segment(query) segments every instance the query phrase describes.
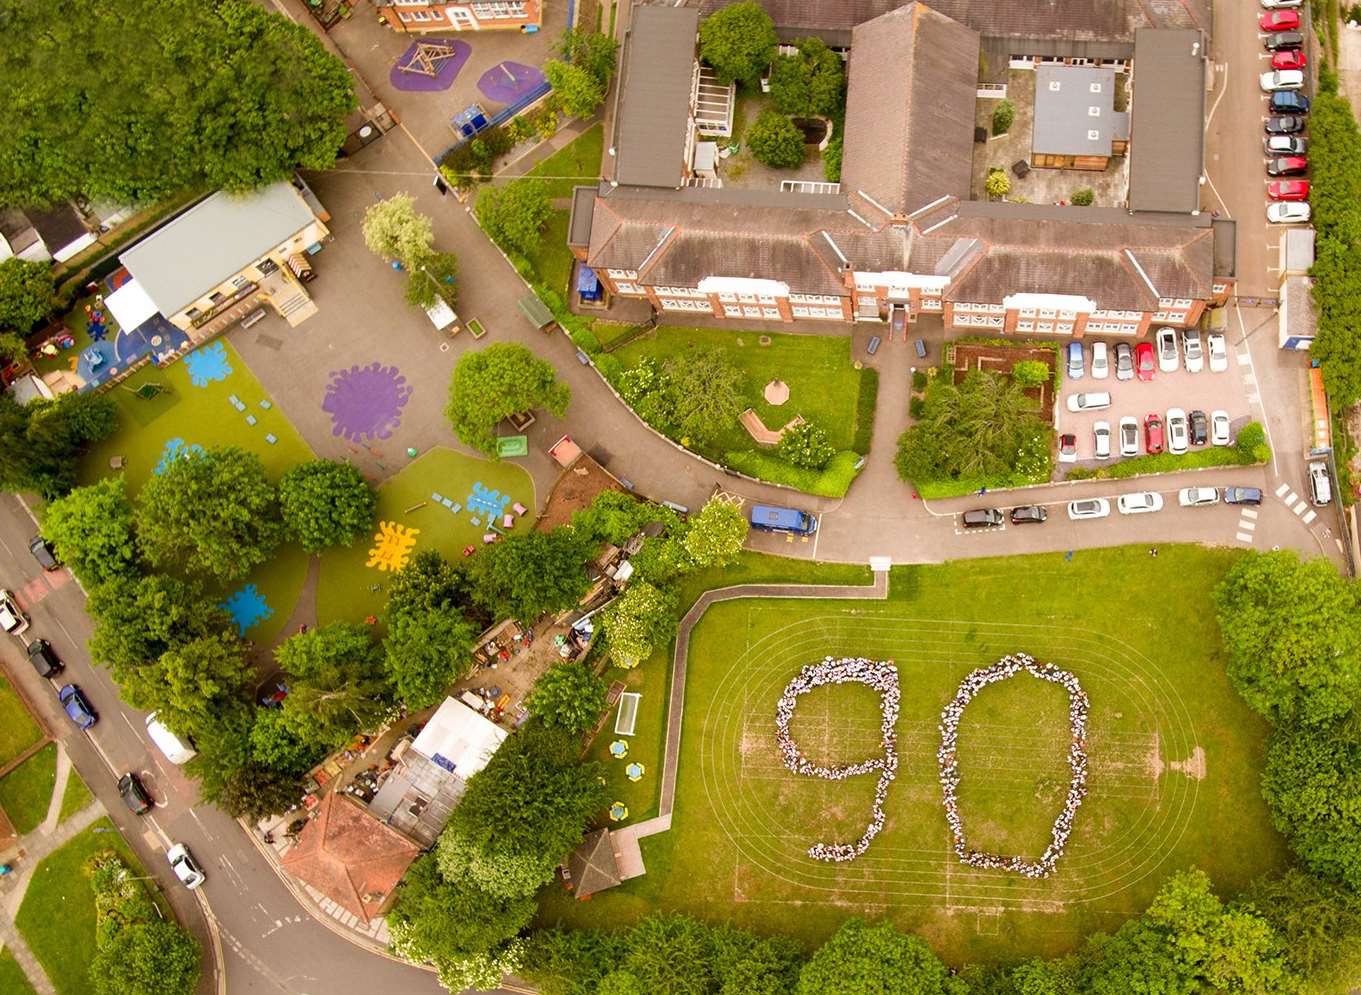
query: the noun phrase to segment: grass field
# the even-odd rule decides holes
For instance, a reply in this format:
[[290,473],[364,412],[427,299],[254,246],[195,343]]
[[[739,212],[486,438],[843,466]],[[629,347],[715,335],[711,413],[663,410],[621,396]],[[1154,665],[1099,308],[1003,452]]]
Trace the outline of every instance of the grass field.
[[0,991],[8,995],[37,995],[18,963],[7,949],[0,949]]
[[[886,916],[902,927],[919,929],[950,962],[1063,953],[1096,929],[1111,929],[1142,908],[1169,872],[1196,863],[1228,894],[1287,861],[1257,789],[1266,727],[1239,702],[1228,683],[1208,594],[1237,553],[1166,545],[1155,561],[1141,548],[1084,551],[1068,563],[1057,554],[895,569],[889,602],[743,600],[712,607],[692,636],[676,811],[671,831],[642,841],[648,874],[581,904],[550,895],[540,918],[580,925],[613,925],[662,907],[820,941],[849,915]],[[1054,878],[1042,881],[963,867],[950,850],[935,757],[940,709],[970,670],[1020,650],[1073,671],[1090,696],[1088,794]],[[885,805],[887,827],[861,859],[845,864],[816,863],[804,852],[811,843],[857,840],[870,819],[875,776],[832,782],[796,776],[783,768],[773,743],[773,704],[802,665],[826,655],[861,655],[896,661],[903,694],[897,732],[900,768]],[[972,846],[1034,857],[1042,850],[1066,783],[1067,709],[1061,690],[1020,676],[984,691],[966,711],[960,727],[961,812]],[[803,695],[791,729],[797,743],[814,760],[849,762],[880,753],[876,694],[847,684]],[[804,568],[798,580],[844,581]]]
[[530,177],[558,177],[544,182],[550,199],[566,198],[571,196],[574,187],[594,184],[599,178],[603,147],[603,125],[596,124],[525,174]]
[[85,808],[93,800],[93,796],[88,787],[73,767],[69,773],[68,779],[62,800],[58,820],[59,824]]
[[[541,281],[550,289],[567,298],[568,294],[568,281],[572,270],[573,258],[566,244],[569,215],[567,210],[554,210],[541,235],[535,250],[527,257]],[[524,320],[519,314],[508,316],[519,321]]]
[[0,676],[0,767],[9,763],[42,738],[42,731],[32,717],[7,677]]
[[0,804],[20,835],[30,832],[40,824],[47,814],[55,782],[56,764],[56,743],[49,743],[0,780]]

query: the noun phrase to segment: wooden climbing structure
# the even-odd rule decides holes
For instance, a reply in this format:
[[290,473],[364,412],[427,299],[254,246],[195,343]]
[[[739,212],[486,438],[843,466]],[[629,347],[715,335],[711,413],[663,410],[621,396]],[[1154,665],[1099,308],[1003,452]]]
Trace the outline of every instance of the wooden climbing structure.
[[457,54],[452,44],[447,42],[422,41],[417,43],[407,60],[399,65],[398,69],[403,72],[435,77],[439,71],[439,63],[450,58],[454,58]]

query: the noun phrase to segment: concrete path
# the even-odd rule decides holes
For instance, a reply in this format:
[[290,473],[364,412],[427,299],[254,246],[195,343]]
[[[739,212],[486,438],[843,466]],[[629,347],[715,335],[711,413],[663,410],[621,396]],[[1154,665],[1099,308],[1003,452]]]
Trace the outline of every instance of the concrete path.
[[72,765],[63,743],[57,742],[56,770],[54,784],[47,814],[36,831],[50,835],[57,829],[66,787],[72,772]]

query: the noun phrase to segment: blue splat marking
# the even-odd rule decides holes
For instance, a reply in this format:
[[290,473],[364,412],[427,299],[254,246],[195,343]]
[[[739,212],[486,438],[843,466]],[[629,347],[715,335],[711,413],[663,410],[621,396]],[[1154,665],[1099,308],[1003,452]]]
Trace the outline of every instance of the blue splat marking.
[[248,584],[236,591],[224,602],[220,606],[230,614],[238,629],[238,634],[244,636],[246,630],[261,623],[271,617],[275,612],[269,607],[264,596],[260,594],[255,584]]
[[153,474],[162,475],[176,458],[204,454],[204,448],[198,444],[186,444],[182,438],[175,437],[169,440],[164,444],[162,455],[160,460],[153,470]]
[[510,502],[510,496],[501,494],[498,490],[490,490],[478,480],[472,486],[472,492],[466,499],[465,504],[470,512],[483,515],[489,520],[502,516],[506,507]]
[[191,383],[198,387],[205,387],[212,382],[225,380],[233,371],[227,356],[224,344],[220,341],[210,343],[186,355],[183,360],[189,372]]

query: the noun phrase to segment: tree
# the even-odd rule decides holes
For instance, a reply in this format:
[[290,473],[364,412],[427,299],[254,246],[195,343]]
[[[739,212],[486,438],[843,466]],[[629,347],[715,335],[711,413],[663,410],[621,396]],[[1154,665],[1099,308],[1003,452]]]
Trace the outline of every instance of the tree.
[[703,995],[713,989],[709,953],[709,930],[704,924],[687,915],[651,915],[634,925],[622,967],[637,983],[641,992],[667,992],[673,995]]
[[701,446],[712,443],[721,433],[735,424],[743,406],[744,375],[716,349],[702,348],[668,360],[662,367],[669,385],[668,391],[672,422],[684,440],[690,440]]
[[425,309],[433,306],[440,300],[452,307],[457,303],[457,286],[455,280],[457,273],[457,258],[450,252],[434,251],[422,262],[408,271],[404,294],[405,301],[410,306]]
[[551,217],[552,210],[545,185],[532,179],[518,179],[501,186],[490,186],[480,192],[475,205],[475,212],[478,222],[490,238],[506,252],[528,257],[539,244],[540,233]]
[[461,613],[450,609],[437,609],[428,612],[395,615],[392,619],[385,647],[384,663],[389,680],[399,698],[411,709],[423,708],[441,700],[453,683],[470,672],[478,631]]
[[803,133],[789,117],[768,107],[746,131],[745,140],[753,155],[758,161],[772,168],[793,168],[802,164],[805,154],[805,142]]
[[744,0],[724,8],[705,18],[700,25],[700,52],[702,59],[714,68],[723,82],[754,82],[770,64],[776,53],[778,41],[773,21],[759,4],[750,0]]
[[35,491],[48,500],[62,496],[76,485],[76,466],[88,446],[112,434],[118,429],[117,407],[109,396],[70,392],[52,400],[36,400],[22,406],[6,391],[0,394],[0,488],[11,491]]
[[747,535],[749,526],[746,518],[737,506],[728,502],[711,498],[691,521],[682,541],[695,567],[702,569],[715,566],[724,566],[734,561],[741,550]]
[[319,553],[331,546],[350,546],[373,527],[376,495],[359,470],[353,464],[318,459],[297,466],[284,475],[279,484],[279,502],[284,525],[299,538],[306,552]]
[[606,706],[606,685],[587,665],[577,662],[561,662],[553,665],[539,677],[525,701],[525,706],[546,724],[563,729],[571,733],[582,733],[594,726]]
[[1052,376],[1052,371],[1048,364],[1040,360],[1023,360],[1014,364],[1010,372],[1012,379],[1025,388],[1037,388],[1049,382]]
[[776,448],[777,455],[796,466],[821,470],[836,454],[836,450],[831,444],[825,431],[820,427],[810,422],[805,422],[785,429]]
[[160,720],[177,735],[194,737],[217,721],[223,709],[245,700],[254,676],[248,656],[248,645],[232,632],[219,632],[184,642],[165,651],[156,663],[138,669],[122,687],[123,697],[136,708],[158,711]]
[[325,757],[325,751],[299,738],[290,728],[287,719],[280,708],[261,708],[256,710],[249,734],[249,749],[252,760],[257,764],[275,771],[287,774],[303,774]]
[[675,596],[645,581],[637,581],[601,613],[601,627],[610,647],[612,660],[620,667],[631,668],[647,660],[656,644],[665,644],[674,636],[678,625]]
[[571,523],[573,530],[596,543],[607,542],[618,547],[650,523],[659,522],[672,528],[678,521],[674,512],[665,507],[641,500],[631,494],[621,490],[607,490],[596,496],[590,506],[573,513]]
[[138,539],[143,555],[158,568],[178,568],[227,582],[241,578],[256,566],[267,561],[284,536],[275,487],[267,478],[259,456],[235,447],[219,447],[199,453],[184,453],[172,459],[161,474],[151,476],[139,495],[136,517]]
[[93,659],[109,665],[118,684],[129,683],[140,668],[156,663],[165,652],[194,640],[226,631],[232,624],[230,615],[204,593],[199,585],[182,581],[168,575],[153,574],[138,577],[117,575],[90,589],[86,609],[96,624],[88,646]]
[[825,179],[829,182],[836,183],[840,182],[844,150],[844,138],[838,134],[830,140],[824,148],[822,152]]
[[845,73],[842,59],[818,37],[798,39],[794,44],[799,51],[797,55],[776,57],[770,73],[770,93],[776,109],[785,114],[797,117],[828,116],[836,114],[844,104]]
[[406,193],[400,193],[370,205],[365,213],[361,226],[366,245],[375,254],[386,259],[394,259],[409,267],[420,264],[433,253],[434,235],[431,219],[415,210],[413,197]]
[[0,357],[15,361],[26,358],[25,335],[57,308],[56,288],[50,262],[32,262],[11,256],[0,263]]
[[997,168],[990,168],[985,181],[985,191],[990,198],[1004,198],[1010,192],[1011,186],[1009,177],[1004,170]]
[[991,131],[994,136],[1002,135],[1009,131],[1014,119],[1014,106],[1006,99],[999,101],[994,108],[991,120]]
[[567,62],[584,69],[603,84],[607,84],[615,71],[618,43],[612,36],[597,31],[591,32],[581,28],[568,28],[561,36],[554,50]]
[[497,619],[512,618],[529,623],[546,613],[561,611],[577,604],[591,585],[583,565],[592,552],[588,542],[568,527],[547,533],[535,532],[511,536],[482,550],[470,561],[469,572],[475,599]]
[[477,351],[466,352],[460,359],[453,374],[446,413],[454,430],[464,443],[490,456],[496,453],[495,425],[504,418],[542,408],[561,418],[571,399],[570,388],[558,381],[552,363],[536,358],[528,348],[514,343],[502,343]]
[[1094,202],[1095,197],[1094,192],[1091,188],[1083,188],[1074,192],[1070,198],[1070,203],[1075,206],[1091,206]]
[[1272,459],[1272,451],[1266,440],[1265,431],[1261,423],[1253,421],[1245,425],[1239,430],[1235,443],[1235,447],[1244,459],[1257,463],[1266,463]]
[[285,724],[302,742],[330,750],[337,748],[358,732],[375,727],[389,706],[390,696],[382,665],[382,650],[368,625],[337,622],[291,636],[274,650],[275,661],[289,676],[290,692],[281,705]]
[[531,722],[505,740],[483,769],[468,779],[466,791],[442,834],[436,850],[441,874],[450,881],[463,874],[482,891],[508,898],[529,896],[554,876],[556,865],[581,841],[588,818],[602,809],[608,799],[599,764],[579,764],[577,736]]
[[1354,708],[1361,695],[1361,619],[1358,615],[1357,589],[1352,581],[1342,578],[1325,558],[1302,561],[1293,550],[1264,553],[1251,552],[1236,562],[1213,594],[1221,633],[1228,656],[1227,672],[1235,687],[1250,707],[1273,721],[1316,724],[1340,718]]
[[100,944],[90,966],[90,978],[97,995],[145,995],[150,992],[172,995],[191,995],[197,989],[200,972],[200,947],[190,934],[173,922],[154,920],[122,926],[108,939]]
[[76,489],[49,504],[43,516],[41,530],[45,539],[52,544],[57,555],[87,586],[96,586],[116,576],[129,576],[136,572],[132,505],[127,496],[123,477],[104,478],[91,486]]
[[858,917],[844,922],[837,932],[818,949],[802,968],[795,995],[820,995],[827,992],[873,991],[885,995],[933,995],[947,992],[948,971],[926,943],[917,936],[901,934],[888,923],[869,924]]
[[559,927],[534,931],[527,938],[519,975],[537,986],[543,995],[575,995],[579,993],[595,993],[602,980],[622,961],[627,949],[628,933],[624,931],[588,928],[568,929]]
[[545,76],[564,110],[570,115],[583,118],[591,117],[604,100],[607,86],[587,69],[555,59],[550,59],[542,66]]
[[465,570],[447,560],[437,551],[428,549],[417,552],[403,569],[397,572],[389,584],[387,611],[391,619],[404,615],[420,616],[432,611],[461,610],[466,614],[471,606],[472,589]]
[[803,955],[801,945],[788,936],[760,936],[730,925],[718,925],[709,927],[709,948],[710,968],[717,990],[728,995],[747,993],[754,995],[774,995],[793,991],[796,986]]
[[291,772],[275,768],[262,763],[250,762],[231,771],[226,777],[220,789],[215,792],[212,801],[234,818],[242,818],[254,823],[268,816],[283,813],[302,800],[306,792],[301,772]]
[[1294,970],[1308,982],[1307,991],[1328,992],[1348,989],[1361,969],[1361,891],[1321,879],[1291,867],[1279,875],[1258,880],[1239,899],[1239,905],[1257,913],[1268,921],[1279,938]]

